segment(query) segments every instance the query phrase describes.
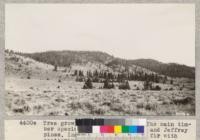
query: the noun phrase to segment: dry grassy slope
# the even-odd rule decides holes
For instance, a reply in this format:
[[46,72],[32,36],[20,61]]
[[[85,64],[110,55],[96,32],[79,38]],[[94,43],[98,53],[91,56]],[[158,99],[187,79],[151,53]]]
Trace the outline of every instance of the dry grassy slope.
[[36,79],[39,79],[48,78],[45,76],[49,75],[52,77],[56,77],[57,75],[57,73],[54,73],[53,70],[53,66],[51,65],[46,64],[38,62],[32,59],[21,56],[14,54],[10,53],[5,53],[5,70],[6,76],[10,77],[27,78],[29,76]]

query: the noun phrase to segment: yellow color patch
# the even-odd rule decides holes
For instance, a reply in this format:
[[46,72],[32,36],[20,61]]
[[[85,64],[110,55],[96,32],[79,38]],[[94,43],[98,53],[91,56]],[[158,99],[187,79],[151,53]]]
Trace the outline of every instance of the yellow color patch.
[[114,133],[122,133],[122,127],[120,126],[114,126]]

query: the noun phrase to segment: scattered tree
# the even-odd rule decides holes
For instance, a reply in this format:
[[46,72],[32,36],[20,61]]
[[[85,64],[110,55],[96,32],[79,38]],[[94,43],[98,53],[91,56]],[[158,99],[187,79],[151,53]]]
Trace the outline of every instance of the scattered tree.
[[124,81],[126,82],[122,82],[119,86],[119,89],[130,90],[130,86],[128,81]]
[[55,64],[54,67],[54,71],[57,71],[57,64]]
[[88,78],[83,87],[83,89],[92,89],[93,87],[92,82],[90,78]]
[[170,82],[171,85],[173,85],[173,79],[171,79]]
[[151,90],[152,88],[152,82],[151,82],[147,80],[148,81],[144,81],[143,86],[144,86],[144,90]]
[[104,84],[103,88],[105,89],[109,89],[114,88],[114,83],[112,82],[111,84],[110,82],[107,78],[104,82]]

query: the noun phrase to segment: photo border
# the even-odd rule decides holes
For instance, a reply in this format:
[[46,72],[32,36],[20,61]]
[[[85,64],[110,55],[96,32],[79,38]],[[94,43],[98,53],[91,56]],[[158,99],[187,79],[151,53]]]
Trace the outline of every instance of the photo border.
[[[46,4],[53,4],[57,3],[62,4],[73,4],[71,3],[78,4],[113,4],[137,4],[135,3],[142,4],[157,4],[155,3],[162,4],[175,3],[186,4],[195,4],[195,92],[196,96],[195,100],[196,106],[196,111],[195,116],[134,116],[134,118],[160,119],[163,120],[168,119],[173,120],[177,119],[179,120],[184,119],[188,120],[192,119],[193,120],[195,119],[197,123],[196,124],[196,139],[200,139],[200,81],[200,27],[200,0],[0,0],[0,140],[5,140],[4,133],[4,121],[7,120],[30,120],[28,119],[37,120],[58,120],[80,118],[82,116],[10,116],[6,115],[5,108],[5,95],[4,97],[5,89],[5,79],[4,75],[5,71],[4,54],[5,42],[5,5],[10,3],[11,4]],[[122,116],[93,116],[91,117],[101,118],[99,117],[108,118],[122,118]],[[130,118],[130,116],[123,116],[123,118]],[[84,117],[86,117],[84,114],[83,118]]]

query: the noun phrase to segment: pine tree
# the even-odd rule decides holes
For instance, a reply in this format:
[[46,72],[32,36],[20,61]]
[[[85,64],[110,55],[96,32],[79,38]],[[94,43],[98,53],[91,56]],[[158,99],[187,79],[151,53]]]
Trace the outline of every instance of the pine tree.
[[54,71],[57,71],[57,64],[55,64],[54,67]]
[[130,88],[129,82],[127,81],[124,82],[119,85],[119,89],[129,90]]
[[173,79],[171,79],[170,84],[173,84]]
[[83,71],[79,70],[79,75],[80,77],[84,76]]
[[88,78],[83,87],[83,89],[92,89],[93,87],[92,82],[90,78]]
[[104,85],[103,88],[106,89],[110,89],[115,87],[113,82],[111,83],[109,79],[105,79],[104,81]]
[[109,87],[109,82],[107,78],[104,82],[104,84],[103,88],[108,89]]
[[78,70],[75,70],[74,72],[74,76],[77,76],[78,74]]
[[144,90],[151,90],[152,88],[152,82],[151,82],[148,80],[144,81],[144,82],[143,86],[144,84]]

